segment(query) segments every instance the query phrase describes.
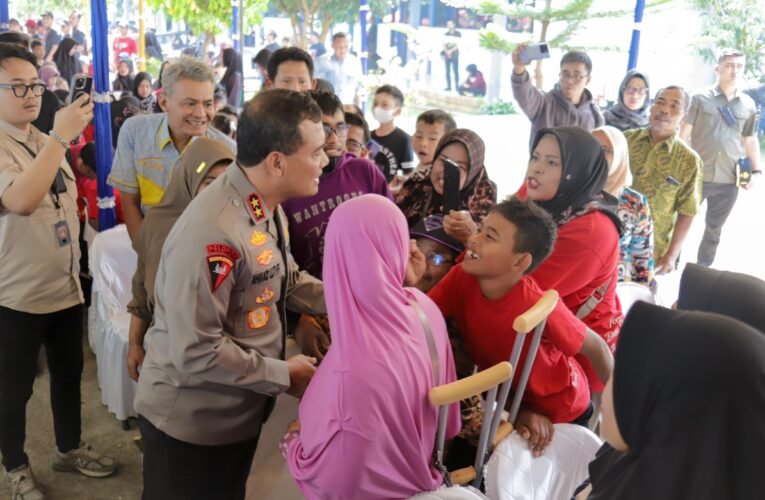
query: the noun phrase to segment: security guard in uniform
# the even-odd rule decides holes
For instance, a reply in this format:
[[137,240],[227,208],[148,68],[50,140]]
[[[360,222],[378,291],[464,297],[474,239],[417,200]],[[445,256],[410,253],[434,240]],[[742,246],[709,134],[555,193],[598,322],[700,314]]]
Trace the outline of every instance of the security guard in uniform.
[[324,137],[319,106],[307,95],[287,90],[272,90],[261,93],[250,102],[240,118],[237,161],[189,205],[166,238],[156,279],[154,324],[147,333],[147,352],[141,371],[135,403],[144,446],[144,499],[239,499],[245,496],[245,486],[261,427],[272,409],[275,396],[285,391],[299,398],[315,371],[315,359],[299,355],[284,361],[285,337],[285,306],[300,313],[325,313],[322,282],[299,270],[289,251],[285,216],[278,204],[289,198],[314,195],[318,190],[318,179],[328,160],[323,151]]

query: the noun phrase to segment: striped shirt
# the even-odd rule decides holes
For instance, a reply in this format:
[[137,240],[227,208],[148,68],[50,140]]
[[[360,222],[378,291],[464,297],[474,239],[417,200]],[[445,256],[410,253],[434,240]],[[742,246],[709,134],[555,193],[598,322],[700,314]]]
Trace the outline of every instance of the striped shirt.
[[[121,129],[110,175],[107,183],[122,193],[140,194],[142,209],[156,205],[161,199],[169,183],[171,175],[182,153],[177,150],[172,141],[165,112],[147,115],[140,115],[132,117],[126,121]],[[236,152],[236,145],[231,139],[212,127],[207,127],[206,137],[223,141],[231,147],[232,151]]]

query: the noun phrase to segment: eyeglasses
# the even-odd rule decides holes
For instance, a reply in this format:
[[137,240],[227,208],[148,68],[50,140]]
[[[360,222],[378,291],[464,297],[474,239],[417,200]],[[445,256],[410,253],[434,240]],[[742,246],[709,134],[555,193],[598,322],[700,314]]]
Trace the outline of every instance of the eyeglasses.
[[567,72],[563,72],[558,75],[561,81],[571,80],[578,83],[582,81],[590,75],[586,74],[574,73],[572,74]]
[[602,146],[605,154],[609,154],[613,155],[614,153],[614,149],[611,147]]
[[632,95],[637,94],[641,96],[645,95],[649,92],[647,87],[627,87],[624,91],[628,94]]
[[346,147],[348,151],[355,154],[360,152],[364,150],[365,146],[357,141],[353,139],[348,139],[346,142]]
[[19,98],[23,98],[27,96],[29,90],[32,90],[33,96],[38,97],[42,96],[47,86],[41,83],[37,83],[28,85],[19,83],[20,84],[0,84],[0,89],[12,89],[15,96]]
[[350,127],[349,125],[342,123],[334,127],[334,128],[327,124],[323,124],[324,133],[326,138],[329,138],[333,132],[339,137],[345,137]]
[[455,261],[441,254],[431,251],[426,254],[426,259],[434,265],[438,267],[445,263],[450,263]]

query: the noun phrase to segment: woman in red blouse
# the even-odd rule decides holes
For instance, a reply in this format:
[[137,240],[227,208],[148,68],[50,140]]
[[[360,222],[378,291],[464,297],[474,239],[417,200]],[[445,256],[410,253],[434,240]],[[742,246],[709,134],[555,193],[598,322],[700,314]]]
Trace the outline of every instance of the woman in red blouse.
[[[551,214],[558,224],[558,237],[552,254],[531,274],[543,290],[556,289],[565,305],[591,329],[601,336],[613,351],[623,319],[621,308],[616,292],[621,223],[616,213],[617,200],[603,191],[608,174],[608,166],[602,145],[592,135],[575,126],[540,130],[534,141],[528,166],[526,183],[518,195],[534,201]],[[587,360],[580,360],[587,373],[592,391],[599,394],[604,388]]]

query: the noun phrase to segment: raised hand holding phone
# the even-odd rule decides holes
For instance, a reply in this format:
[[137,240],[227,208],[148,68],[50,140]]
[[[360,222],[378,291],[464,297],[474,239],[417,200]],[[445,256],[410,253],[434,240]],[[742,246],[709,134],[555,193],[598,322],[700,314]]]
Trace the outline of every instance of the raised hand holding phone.
[[66,142],[71,142],[78,138],[84,129],[93,118],[93,104],[90,99],[89,95],[82,94],[71,104],[61,109],[55,114],[53,131]]

